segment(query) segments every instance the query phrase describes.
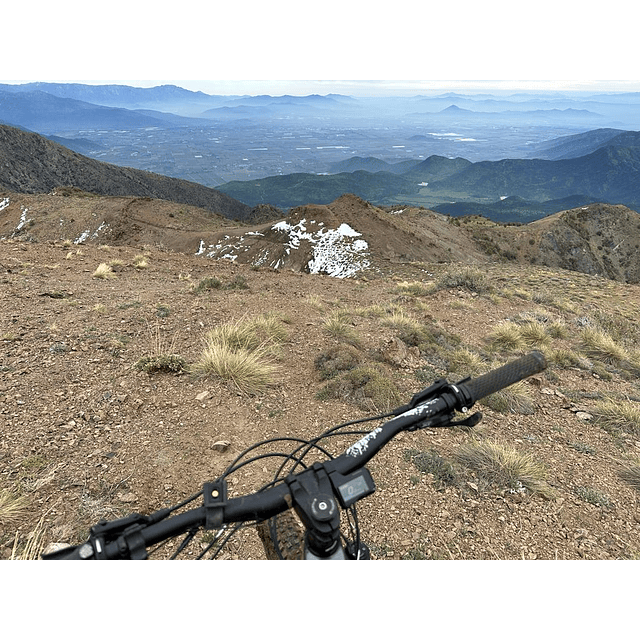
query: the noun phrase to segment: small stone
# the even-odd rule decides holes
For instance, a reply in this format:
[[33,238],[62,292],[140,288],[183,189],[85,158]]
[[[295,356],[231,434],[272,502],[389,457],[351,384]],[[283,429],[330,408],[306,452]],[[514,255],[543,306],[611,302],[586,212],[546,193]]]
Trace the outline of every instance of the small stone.
[[575,413],[575,414],[578,419],[586,421],[590,420],[593,418],[592,414],[583,411],[579,411]]
[[209,396],[209,391],[204,391],[195,396],[197,401],[201,401],[205,399]]
[[222,441],[217,441],[211,445],[211,449],[216,450],[214,451],[222,452],[226,451],[229,447],[231,443],[228,441],[220,440]]
[[121,502],[126,503],[132,503],[137,501],[137,497],[133,492],[132,494],[131,492],[126,494],[118,496]]

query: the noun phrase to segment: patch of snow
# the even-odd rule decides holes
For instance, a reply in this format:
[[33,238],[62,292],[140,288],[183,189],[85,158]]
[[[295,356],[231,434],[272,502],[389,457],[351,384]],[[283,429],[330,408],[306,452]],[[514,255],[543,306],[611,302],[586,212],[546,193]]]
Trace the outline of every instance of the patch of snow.
[[0,200],[0,211],[1,211],[7,207],[8,207],[10,203],[10,199],[7,197]]
[[508,196],[500,196],[500,199],[501,201],[507,199]]
[[13,232],[12,237],[19,233],[25,225],[31,221],[27,219],[28,208],[22,205],[22,212],[19,223],[16,227],[15,231]]
[[88,230],[87,230],[82,233],[74,240],[74,244],[81,244],[85,242],[89,237],[92,231]]
[[307,265],[310,273],[314,274],[325,273],[332,277],[343,278],[352,277],[359,271],[368,267],[370,263],[366,256],[368,245],[365,240],[358,240],[351,242],[345,239],[362,235],[343,223],[337,230],[328,230],[320,236],[313,248],[313,258]]
[[342,223],[337,230],[337,232],[344,236],[354,237],[363,235],[353,229],[346,223]]
[[91,237],[95,239],[96,238],[97,238],[100,232],[108,228],[106,221],[103,221],[100,225],[92,235]]
[[[269,230],[283,235],[281,246],[285,255],[274,256],[269,247],[265,247],[250,263],[255,266],[267,265],[277,270],[286,264],[286,258],[301,249],[301,245],[305,241],[305,250],[309,252],[309,244],[312,256],[307,265],[309,272],[314,274],[323,273],[340,278],[347,278],[370,266],[368,256],[369,244],[361,238],[361,234],[346,223],[342,223],[335,229],[328,229],[322,222],[308,221],[304,218],[295,223],[283,220],[272,225]],[[241,254],[255,247],[256,238],[266,234],[251,231],[235,238],[225,235],[217,244],[206,246],[202,239],[196,254],[212,258],[236,261]],[[316,229],[312,231],[308,228],[312,225]]]

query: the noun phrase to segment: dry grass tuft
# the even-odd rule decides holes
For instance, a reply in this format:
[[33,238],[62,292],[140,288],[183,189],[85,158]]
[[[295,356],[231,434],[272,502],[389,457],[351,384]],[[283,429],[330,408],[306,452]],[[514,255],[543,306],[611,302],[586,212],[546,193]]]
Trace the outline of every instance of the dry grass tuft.
[[203,376],[211,375],[232,383],[242,394],[253,395],[261,393],[272,384],[278,367],[269,360],[270,356],[268,349],[260,348],[249,350],[241,348],[235,349],[224,343],[208,342],[199,360],[194,366],[194,372]]
[[356,367],[329,381],[318,393],[318,398],[322,400],[335,399],[354,403],[362,409],[368,411],[385,412],[400,404],[401,397],[397,387],[393,381],[382,368],[375,365],[365,365]]
[[230,382],[242,393],[249,395],[255,395],[262,392],[272,384],[278,369],[273,360],[279,344],[287,339],[287,332],[282,320],[277,314],[268,314],[254,318],[244,318],[239,321],[223,324],[212,329],[205,337],[205,347],[198,362],[194,365],[193,370],[197,375],[211,375]]
[[546,481],[546,470],[534,455],[527,453],[521,453],[516,450],[495,442],[487,441],[474,441],[463,445],[454,452],[454,458],[461,464],[474,471],[477,476],[490,484],[508,489],[514,492],[520,492],[524,489],[549,499],[555,497],[555,493]]
[[252,351],[261,346],[270,346],[275,351],[276,346],[287,339],[288,333],[279,314],[270,313],[253,318],[243,317],[239,321],[226,323],[215,327],[207,333],[205,340],[210,343],[224,344],[233,350],[243,350]]
[[105,263],[100,263],[94,272],[92,277],[98,279],[106,279],[115,278],[116,275],[113,271],[112,267]]
[[381,324],[404,332],[410,332],[421,331],[422,327],[421,323],[401,309],[395,310],[381,320]]
[[561,368],[565,368],[581,366],[583,364],[580,356],[570,349],[560,348],[558,349],[553,349],[546,353],[545,356],[549,362]]
[[519,326],[520,336],[527,348],[539,348],[547,345],[550,343],[551,339],[544,324],[541,322],[534,320],[530,320]]
[[355,346],[359,346],[361,342],[360,338],[350,322],[348,314],[342,311],[336,311],[329,316],[325,321],[323,327],[324,331],[329,335],[341,341]]
[[640,492],[640,464],[628,464],[621,468],[618,472],[618,476],[635,490]]
[[306,297],[306,301],[309,305],[311,307],[317,311],[324,311],[324,305],[319,296],[315,294],[308,294]]
[[522,338],[519,325],[511,321],[505,321],[497,326],[488,336],[491,347],[499,351],[508,352],[516,351],[524,349],[525,344]]
[[459,347],[448,353],[448,371],[456,373],[466,376],[476,376],[485,372],[486,366],[484,359],[478,354],[465,347]]
[[414,281],[412,282],[404,281],[398,283],[396,288],[397,292],[405,295],[422,296],[428,295],[434,292],[435,288],[433,284],[427,285],[421,282]]
[[557,320],[550,323],[548,327],[548,332],[550,337],[557,339],[566,339],[569,335],[569,329],[565,321]]
[[640,436],[640,406],[636,402],[608,399],[597,403],[591,410],[597,422],[607,429],[621,430],[636,436]]
[[133,260],[133,264],[136,269],[144,269],[148,267],[148,263],[147,258],[145,255],[136,255]]
[[35,528],[27,536],[25,545],[18,552],[18,534],[16,534],[10,560],[39,560],[44,550],[44,515],[39,521]]
[[18,521],[28,511],[28,499],[25,495],[17,496],[6,490],[0,490],[0,523],[4,526],[10,525]]
[[611,335],[602,330],[587,327],[582,330],[580,337],[583,351],[589,357],[610,365],[617,365],[629,361],[629,354],[626,349],[615,341]]
[[521,381],[499,391],[480,400],[480,404],[488,407],[500,413],[509,413],[525,415],[530,415],[535,413],[535,406],[531,394],[527,385]]
[[491,288],[484,273],[478,269],[471,266],[453,269],[442,275],[436,284],[433,290],[459,288],[478,293],[484,293],[489,292]]

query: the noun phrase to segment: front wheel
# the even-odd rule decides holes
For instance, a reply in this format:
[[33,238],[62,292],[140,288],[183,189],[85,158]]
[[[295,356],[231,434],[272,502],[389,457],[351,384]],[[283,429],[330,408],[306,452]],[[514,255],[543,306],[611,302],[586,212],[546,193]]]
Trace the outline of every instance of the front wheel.
[[304,556],[304,530],[293,509],[292,508],[256,525],[256,529],[264,547],[267,560],[302,560]]

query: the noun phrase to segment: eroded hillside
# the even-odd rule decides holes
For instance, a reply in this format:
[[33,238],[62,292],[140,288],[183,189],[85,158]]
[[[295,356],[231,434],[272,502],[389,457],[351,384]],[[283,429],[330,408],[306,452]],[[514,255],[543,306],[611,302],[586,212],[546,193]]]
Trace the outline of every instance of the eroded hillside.
[[347,277],[356,275],[401,274],[405,266],[414,263],[464,262],[470,264],[485,264],[489,262],[513,262],[558,267],[636,284],[640,279],[640,264],[636,256],[640,240],[640,214],[623,206],[596,204],[565,211],[526,225],[503,225],[478,216],[454,218],[421,208],[403,207],[382,209],[348,193],[328,205],[308,205],[296,208],[283,219],[281,212],[265,206],[254,210],[251,224],[234,222],[200,208],[161,200],[137,197],[107,198],[68,188],[60,188],[48,195],[31,195],[0,192],[0,238],[25,240],[128,245],[133,246],[151,245],[210,259],[222,259],[241,264]]

